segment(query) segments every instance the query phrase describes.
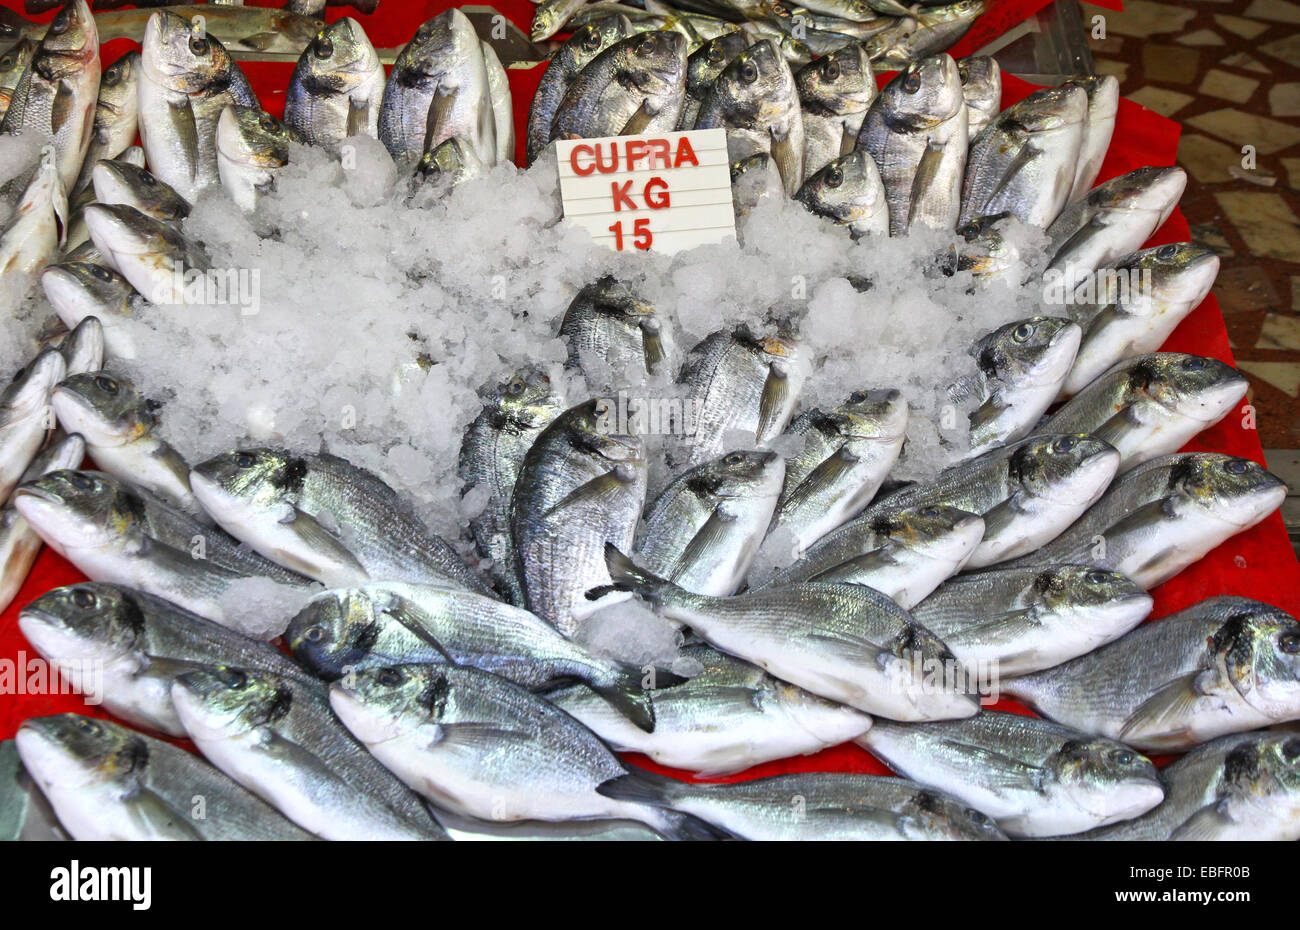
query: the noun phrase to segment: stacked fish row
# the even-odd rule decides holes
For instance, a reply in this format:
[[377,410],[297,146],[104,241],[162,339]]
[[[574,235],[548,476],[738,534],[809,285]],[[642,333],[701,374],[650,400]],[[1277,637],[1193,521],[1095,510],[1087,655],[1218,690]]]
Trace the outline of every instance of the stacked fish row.
[[[1300,717],[1300,622],[1272,605],[1216,597],[1149,625],[1150,590],[1278,508],[1286,488],[1257,464],[1227,455],[1175,451],[1241,401],[1244,379],[1217,360],[1152,351],[1208,290],[1217,264],[1189,244],[1135,252],[1175,206],[1183,181],[1176,169],[1146,169],[1090,190],[1097,168],[1079,169],[1109,126],[1088,107],[1104,84],[1046,92],[993,118],[989,155],[966,154],[967,110],[958,133],[916,146],[918,119],[882,118],[883,150],[915,155],[904,215],[931,224],[932,182],[958,144],[967,182],[985,163],[996,177],[956,261],[980,280],[1023,277],[1010,226],[1046,227],[1055,267],[1151,269],[1149,290],[1099,295],[1080,318],[1037,317],[1003,326],[972,347],[982,374],[951,392],[971,412],[972,456],[922,484],[890,482],[905,436],[909,403],[899,390],[859,390],[833,409],[799,409],[814,366],[794,321],[716,331],[682,354],[667,320],[623,282],[602,277],[576,294],[557,328],[587,394],[567,397],[541,370],[523,370],[494,389],[461,441],[461,477],[482,508],[469,527],[478,564],[429,531],[382,479],[330,454],[240,448],[191,467],[158,433],[157,409],[113,365],[135,351],[120,320],[142,301],[178,302],[158,281],[205,260],[180,227],[196,191],[221,184],[242,205],[254,204],[271,177],[231,171],[224,139],[282,130],[202,90],[164,111],[151,74],[210,91],[240,86],[219,43],[160,13],[149,21],[136,96],[150,172],[128,148],[133,132],[85,140],[53,117],[99,76],[93,23],[82,2],[66,9],[36,52],[4,124],[50,144],[26,191],[93,191],[76,260],[49,264],[59,242],[29,259],[64,327],[0,396],[0,478],[10,599],[43,540],[92,580],[51,591],[23,609],[19,626],[37,651],[118,719],[158,734],[190,737],[207,761],[119,724],[72,715],[27,720],[16,739],[20,759],[63,830],[77,838],[403,838],[510,836],[995,839],[1013,836],[1296,838],[1300,831],[1300,739],[1285,724]],[[464,84],[475,105],[436,90],[450,60],[477,76],[486,61],[454,11],[423,25],[383,94],[373,130],[407,165],[451,141],[498,141],[491,90]],[[856,739],[905,778],[819,773],[704,786],[655,777],[614,754],[631,750],[692,773],[723,774]],[[641,609],[633,596],[691,637],[677,672],[616,662],[582,644],[589,623]],[[605,398],[650,387],[691,415],[658,449]],[[298,109],[323,146],[369,127],[367,104],[344,93],[334,107]],[[927,74],[961,73],[942,55],[905,69],[895,96],[926,101]],[[287,607],[292,658],[246,633]],[[305,51],[294,84],[315,100],[303,71],[338,54],[348,27]],[[1024,700],[1042,719],[980,709],[989,689]],[[92,126],[126,109],[104,80]],[[1139,752],[1189,751],[1162,774]],[[10,225],[5,243],[47,241]],[[208,798],[206,817],[190,816],[194,794]],[[677,44],[652,31],[638,42]],[[76,469],[84,450],[98,470]]]

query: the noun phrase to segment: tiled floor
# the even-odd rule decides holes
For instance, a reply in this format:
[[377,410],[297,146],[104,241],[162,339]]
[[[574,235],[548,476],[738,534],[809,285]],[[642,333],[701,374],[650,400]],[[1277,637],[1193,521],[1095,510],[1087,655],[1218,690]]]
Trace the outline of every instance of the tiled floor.
[[[1223,309],[1237,362],[1250,377],[1264,448],[1300,450],[1300,0],[1186,0],[1177,4],[1127,0],[1122,13],[1082,4],[1086,24],[1104,15],[1106,38],[1091,40],[1098,71],[1118,75],[1123,95],[1184,124],[1178,162],[1189,172],[1189,185],[1181,204],[1196,239],[1222,256],[1223,266],[1215,291]],[[1242,149],[1253,146],[1253,165]]]

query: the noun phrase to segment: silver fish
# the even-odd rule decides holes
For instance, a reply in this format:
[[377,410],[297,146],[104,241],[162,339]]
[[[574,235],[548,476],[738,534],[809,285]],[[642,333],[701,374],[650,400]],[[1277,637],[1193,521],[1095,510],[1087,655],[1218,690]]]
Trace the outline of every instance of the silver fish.
[[0,740],[0,794],[6,799],[0,807],[0,841],[65,841],[71,839],[58,821],[53,809],[24,767],[13,739]]
[[948,580],[911,610],[915,618],[942,638],[964,666],[993,668],[1002,676],[1021,675],[1048,668],[1085,654],[1127,633],[1148,616],[1153,602],[1149,594],[1124,575],[1080,565],[1064,565],[1045,568],[1015,568],[976,573]]
[[[642,595],[667,619],[685,624],[710,645],[762,667],[780,679],[869,714],[904,720],[930,720],[970,716],[978,710],[978,701],[964,690],[965,674],[945,645],[895,602],[874,589],[859,585],[826,583],[793,583],[727,598],[692,594],[642,569],[610,545],[608,569],[616,587]],[[922,683],[921,667],[933,668],[935,662],[952,673],[941,682]]]
[[1081,88],[1087,93],[1087,110],[1075,173],[1069,199],[1074,200],[1082,197],[1090,190],[1098,175],[1112,137],[1119,105],[1119,81],[1114,75],[1090,75],[1070,80],[1067,85]]
[[1014,232],[1020,221],[1010,213],[1006,211],[977,219],[959,226],[956,233],[966,242],[958,247],[956,266],[957,271],[969,271],[976,280],[986,283],[1001,281],[1016,287],[1020,286],[1028,276],[1027,263],[1022,255],[1018,239]]
[[1096,737],[1044,720],[1015,714],[985,711],[970,719],[906,725],[881,721],[857,741],[905,777],[950,794],[990,816],[1010,836],[1042,837],[1074,834],[1141,815],[1163,801],[1164,791],[1156,767],[1145,757],[1114,740]]
[[572,15],[586,4],[586,0],[540,0],[536,6],[530,30],[530,37],[535,42],[541,42],[564,30]]
[[108,205],[126,205],[156,219],[178,225],[190,213],[191,205],[173,189],[146,169],[122,160],[104,160],[94,166],[92,176],[96,201]]
[[481,46],[487,76],[489,97],[494,124],[494,136],[495,144],[494,157],[489,164],[514,163],[516,143],[512,97],[507,74],[495,49],[488,42],[482,41]]
[[1300,718],[1300,623],[1285,610],[1241,597],[1214,597],[1152,623],[1145,624],[1110,645],[1058,667],[1002,684],[1003,690],[1052,719],[1083,730],[1121,740],[1148,751],[1182,751],[1217,737]]
[[379,112],[386,78],[378,56],[362,28],[354,19],[344,17],[321,30],[298,59],[285,96],[284,123],[310,145],[334,146],[351,136],[362,135],[377,139]]
[[750,213],[763,201],[776,202],[785,200],[784,183],[769,152],[758,152],[731,163],[730,170],[733,199],[733,208],[738,219]]
[[685,97],[676,128],[680,131],[694,130],[702,103],[711,91],[714,82],[726,67],[751,44],[748,36],[740,30],[733,30],[705,43],[688,57],[685,85]]
[[654,30],[614,42],[587,64],[569,86],[556,111],[547,141],[577,138],[588,138],[671,130],[676,126],[683,102],[688,48],[686,40],[677,32]]
[[1078,393],[1038,428],[1042,432],[1085,432],[1114,446],[1121,456],[1120,472],[1159,456],[1175,451],[1201,432],[1227,416],[1246,393],[1249,380],[1237,369],[1216,359],[1178,353],[1155,353],[1136,357],[1117,364]]
[[[13,92],[26,71],[39,46],[39,37],[35,38],[23,37],[5,51],[0,57],[0,124],[12,100]],[[1,44],[6,39],[0,39]]]
[[647,468],[644,441],[634,436],[618,433],[608,421],[611,412],[606,402],[593,400],[568,409],[543,430],[525,456],[514,490],[511,508],[511,530],[527,608],[570,637],[590,610],[585,594],[590,588],[610,582],[603,551],[607,542],[630,549],[646,496]]
[[647,507],[644,530],[636,553],[649,570],[691,592],[716,596],[731,595],[740,587],[772,519],[781,490],[785,469],[781,458],[774,452],[734,452],[681,473]]
[[958,69],[967,108],[969,138],[973,139],[1000,113],[1001,101],[1001,70],[995,58],[985,55],[968,56],[957,61]]
[[1255,525],[1280,506],[1287,493],[1285,484],[1253,461],[1215,453],[1184,453],[1152,459],[1120,476],[1102,497],[1066,533],[1016,564],[1031,565],[1077,562],[1121,572],[1149,590],[1179,573],[1225,540]]
[[53,388],[63,377],[66,371],[66,360],[57,350],[47,349],[13,375],[12,381],[0,393],[0,501],[6,501],[44,443],[55,422],[50,404],[50,395]]
[[55,258],[66,239],[70,213],[70,207],[59,179],[57,162],[52,156],[42,155],[30,182],[22,189],[14,210],[0,236],[0,272],[6,283],[13,282],[11,286],[0,292],[0,304],[13,313],[21,301],[33,288],[33,277]]
[[971,141],[962,190],[960,222],[964,223],[994,213],[1008,211],[1029,225],[1047,229],[1068,202],[1087,115],[1087,95],[1080,87],[1066,86],[1038,90],[1006,109]]
[[81,190],[91,183],[91,174],[95,165],[102,159],[115,159],[122,155],[133,143],[137,133],[141,63],[140,53],[133,50],[123,55],[102,72],[91,137],[77,180],[71,190]]
[[986,10],[986,0],[959,0],[954,3],[920,9],[911,14],[915,16],[914,24],[892,33],[887,32],[868,40],[868,51],[873,62],[883,69],[902,68],[924,56],[940,53],[951,47],[967,32],[975,19]]
[[184,272],[209,270],[211,262],[203,248],[170,224],[146,215],[130,206],[95,203],[86,207],[85,218],[91,238],[114,270],[118,271],[137,291],[151,302],[159,304],[184,304]]
[[30,718],[21,725],[15,738],[21,760],[52,806],[65,830],[76,840],[307,840],[314,838],[192,753],[106,721],[73,714]]
[[863,151],[857,150],[836,158],[808,177],[794,196],[814,213],[831,219],[841,226],[846,226],[854,237],[889,234],[889,208],[883,182],[873,160]]
[[913,225],[942,229],[954,229],[962,208],[962,179],[967,159],[967,117],[958,69],[952,57],[943,54],[920,59],[907,65],[881,91],[869,108],[858,136],[857,147],[871,156],[880,172],[888,200],[891,236],[904,236]]
[[459,137],[450,137],[422,155],[415,169],[417,177],[424,183],[430,185],[441,196],[465,181],[481,176],[486,168],[471,143]]
[[[0,609],[7,609],[25,582],[40,550],[42,540],[10,502],[0,509]],[[22,477],[24,481],[34,479],[51,471],[73,468],[80,464],[85,454],[85,443],[79,436],[70,435],[54,441],[34,459]]]
[[581,369],[591,383],[604,385],[610,390],[631,384],[639,384],[647,377],[658,374],[671,374],[675,369],[671,333],[654,307],[638,297],[628,285],[607,275],[581,289],[568,306],[557,334],[568,346],[568,366]]
[[25,637],[78,691],[101,701],[104,708],[127,723],[179,737],[186,736],[171,699],[171,686],[179,674],[206,666],[227,663],[289,675],[305,675],[273,645],[246,637],[154,595],[115,584],[84,582],[50,590],[20,611],[17,624]]
[[217,123],[216,142],[216,158],[218,173],[222,186],[241,209],[247,211],[254,209],[261,195],[274,189],[276,173],[288,163],[291,135],[285,125],[257,106],[247,107],[232,104],[223,111]]
[[136,357],[136,346],[126,321],[148,304],[120,274],[105,265],[89,262],[70,261],[47,266],[42,273],[41,282],[47,299],[63,324],[74,328],[90,317],[98,319],[103,330],[106,353],[109,357],[128,360]]
[[800,69],[795,76],[803,117],[804,139],[804,177],[811,177],[832,161],[850,153],[854,148],[865,114],[877,92],[876,82],[870,62],[860,44],[850,44],[818,59]]
[[209,762],[304,829],[326,840],[433,840],[447,838],[416,795],[366,751],[330,713],[325,685],[306,678],[223,665],[198,668],[178,674],[171,685],[171,699],[185,731]]

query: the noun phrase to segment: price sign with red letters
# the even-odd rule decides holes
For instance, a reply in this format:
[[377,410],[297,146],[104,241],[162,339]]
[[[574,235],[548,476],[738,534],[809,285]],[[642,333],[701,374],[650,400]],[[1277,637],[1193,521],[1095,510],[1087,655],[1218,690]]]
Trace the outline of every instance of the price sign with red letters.
[[588,230],[594,239],[617,251],[641,250],[669,253],[696,246],[736,238],[725,131],[718,129],[558,141],[556,147],[565,222]]

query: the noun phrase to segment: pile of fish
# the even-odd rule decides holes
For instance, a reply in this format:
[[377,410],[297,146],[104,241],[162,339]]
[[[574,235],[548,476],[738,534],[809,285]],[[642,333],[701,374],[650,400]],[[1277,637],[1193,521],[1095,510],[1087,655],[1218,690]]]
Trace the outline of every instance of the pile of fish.
[[[204,249],[183,228],[194,197],[216,188],[250,211],[272,186],[295,137],[329,149],[358,134],[375,135],[419,181],[459,178],[510,158],[510,103],[494,56],[455,9],[423,24],[386,81],[356,22],[344,18],[313,37],[295,69],[283,123],[265,113],[220,41],[166,10],[150,15],[143,48],[101,72],[94,18],[76,0],[30,51],[1,128],[44,146],[29,174],[0,190],[17,209],[0,239],[6,276],[35,275],[55,315],[41,348],[0,395],[0,544],[7,604],[45,543],[91,580],[50,590],[20,610],[19,628],[36,652],[120,723],[73,713],[27,720],[0,757],[8,835],[98,839],[713,839],[1300,838],[1300,620],[1260,600],[1215,596],[1150,624],[1151,590],[1278,509],[1286,486],[1249,459],[1178,449],[1238,407],[1247,382],[1222,361],[1157,349],[1210,288],[1219,262],[1191,243],[1140,249],[1175,207],[1185,179],[1177,168],[1149,167],[1093,187],[1116,117],[1114,81],[1095,78],[1036,93],[1003,111],[993,62],[921,56],[875,95],[869,57],[858,45],[823,55],[794,77],[774,43],[711,39],[690,62],[681,30],[629,31],[623,11],[581,27],[555,55],[532,111],[556,103],[548,138],[677,126],[693,74],[698,125],[718,126],[780,174],[780,186],[863,236],[965,224],[956,254],[937,258],[938,271],[1039,288],[1017,254],[1016,224],[1037,228],[1071,281],[1110,269],[1110,285],[1049,315],[1008,322],[971,347],[981,374],[950,386],[971,424],[969,454],[930,481],[895,480],[910,408],[904,391],[863,385],[832,407],[800,404],[817,368],[792,316],[716,331],[682,352],[667,318],[625,281],[603,276],[577,291],[559,323],[572,382],[526,367],[485,391],[482,411],[460,439],[459,473],[475,514],[462,540],[437,537],[383,478],[325,451],[248,445],[194,464],[159,435],[157,405],[118,368],[136,350],[121,322],[146,303],[184,303],[168,284],[176,267],[205,268]],[[814,772],[714,785],[661,777],[622,759],[629,751],[695,775],[718,776],[855,740],[902,777]],[[684,647],[672,668],[633,664],[592,647],[582,634],[598,617],[649,612],[678,628]],[[680,427],[652,438],[610,396],[658,385]],[[998,695],[1014,696],[1041,717],[983,709]],[[870,209],[833,198],[846,185],[873,198]],[[1161,771],[1143,753],[1187,753]],[[189,738],[193,754],[157,737]]]

